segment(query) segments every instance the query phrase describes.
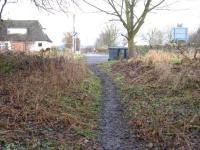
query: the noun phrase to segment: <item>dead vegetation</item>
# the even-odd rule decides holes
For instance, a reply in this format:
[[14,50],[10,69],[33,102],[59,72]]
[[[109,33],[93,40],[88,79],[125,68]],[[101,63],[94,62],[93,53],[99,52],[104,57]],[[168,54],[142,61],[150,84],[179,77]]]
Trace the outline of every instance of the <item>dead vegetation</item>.
[[112,65],[112,71],[114,74],[116,80],[121,84],[122,90],[122,96],[124,104],[127,110],[126,115],[129,120],[129,123],[137,134],[137,136],[149,142],[148,149],[178,149],[182,150],[199,149],[200,137],[200,62],[197,60],[188,60],[183,56],[161,51],[151,51],[143,57],[136,60],[130,60],[127,62],[119,62]]
[[92,140],[95,135],[94,131],[96,127],[96,120],[98,108],[98,104],[97,100],[98,96],[98,92],[93,92],[94,88],[99,88],[98,83],[94,77],[88,77],[89,73],[85,65],[80,61],[75,60],[70,57],[56,57],[44,58],[36,55],[16,54],[10,53],[8,54],[0,54],[0,136],[0,148],[24,149],[48,149],[54,147],[64,149],[72,147],[78,149],[86,146],[85,140]]

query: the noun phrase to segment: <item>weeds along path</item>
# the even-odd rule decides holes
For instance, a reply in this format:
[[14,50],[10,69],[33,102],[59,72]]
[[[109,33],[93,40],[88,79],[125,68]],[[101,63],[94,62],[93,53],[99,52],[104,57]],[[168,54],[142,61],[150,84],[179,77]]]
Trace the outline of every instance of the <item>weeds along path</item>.
[[106,73],[99,69],[96,65],[92,65],[91,68],[94,73],[100,78],[102,85],[103,90],[102,91],[102,100],[103,98],[102,105],[100,125],[100,130],[98,136],[98,142],[101,148],[99,149],[108,150],[131,150],[140,149],[139,146],[141,144],[136,144],[137,142],[131,138],[127,128],[127,126],[124,121],[122,115],[122,111],[123,113],[122,107],[120,103],[120,98],[117,92],[117,89],[112,80]]

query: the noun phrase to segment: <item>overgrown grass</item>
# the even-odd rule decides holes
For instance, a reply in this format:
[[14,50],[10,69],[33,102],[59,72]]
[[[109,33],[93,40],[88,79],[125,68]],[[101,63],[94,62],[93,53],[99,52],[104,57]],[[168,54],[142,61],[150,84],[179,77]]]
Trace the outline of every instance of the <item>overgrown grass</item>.
[[126,109],[125,115],[129,121],[129,125],[132,127],[133,131],[139,138],[143,139],[149,143],[151,149],[185,149],[183,150],[198,149],[200,146],[200,87],[200,65],[198,61],[187,61],[180,57],[172,53],[151,51],[142,58],[137,59],[126,62],[119,62],[112,65],[104,63],[102,67],[111,74],[117,83],[119,83],[121,90],[121,95],[123,103]]
[[[94,145],[87,145],[95,138],[99,107],[100,93],[100,82],[88,69],[81,60],[76,60],[71,57],[57,56],[53,56],[46,58],[35,55],[17,54],[12,53],[6,54],[0,54],[1,61],[0,81],[0,149],[51,149],[83,149]],[[11,69],[5,69],[7,64],[12,65]]]
[[108,73],[111,73],[111,71],[112,67],[111,69],[112,65],[113,65],[119,62],[117,60],[113,60],[111,61],[107,61],[109,62],[102,63],[97,66],[99,66]]

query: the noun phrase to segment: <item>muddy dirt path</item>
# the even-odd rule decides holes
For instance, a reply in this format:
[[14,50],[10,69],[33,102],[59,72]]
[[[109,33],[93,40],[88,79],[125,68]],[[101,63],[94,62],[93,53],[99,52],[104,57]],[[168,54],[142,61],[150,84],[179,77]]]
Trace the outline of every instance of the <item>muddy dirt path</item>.
[[94,73],[100,78],[102,85],[103,90],[102,92],[102,96],[103,100],[102,103],[101,118],[99,128],[100,129],[98,135],[98,142],[100,146],[100,150],[132,150],[143,149],[142,144],[137,141],[136,140],[133,136],[130,136],[127,126],[122,116],[123,110],[120,102],[120,98],[118,94],[116,86],[114,84],[111,79],[106,73],[99,69],[96,65],[92,65],[91,68]]

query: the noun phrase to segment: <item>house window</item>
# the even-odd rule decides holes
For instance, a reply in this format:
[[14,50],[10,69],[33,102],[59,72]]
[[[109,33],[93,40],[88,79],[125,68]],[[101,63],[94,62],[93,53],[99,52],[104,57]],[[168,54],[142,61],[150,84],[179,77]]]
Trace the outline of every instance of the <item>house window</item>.
[[25,28],[8,28],[7,31],[8,34],[27,34],[27,29]]
[[38,46],[41,47],[42,47],[42,43],[38,43]]

